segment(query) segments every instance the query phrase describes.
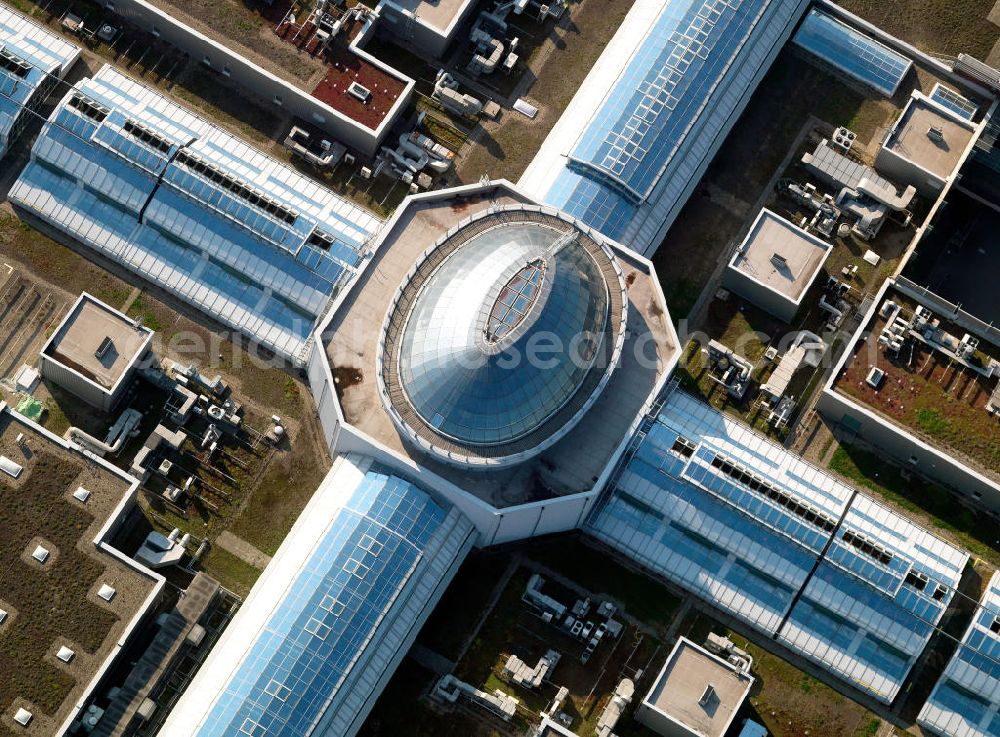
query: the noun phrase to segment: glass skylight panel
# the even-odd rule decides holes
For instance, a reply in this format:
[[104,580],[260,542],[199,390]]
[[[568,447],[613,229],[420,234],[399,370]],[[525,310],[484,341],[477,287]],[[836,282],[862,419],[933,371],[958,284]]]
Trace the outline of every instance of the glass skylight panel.
[[[309,334],[347,272],[363,260],[359,250],[380,222],[375,217],[258,152],[107,65],[67,95],[37,139],[29,163],[20,176],[26,186],[12,188],[13,199],[23,192],[28,209],[172,292],[294,362],[304,363]],[[309,233],[319,226],[334,239],[328,250],[302,246]],[[165,163],[180,140],[187,145],[174,164]],[[40,186],[59,187],[59,197],[41,197]],[[35,173],[44,167],[59,179]],[[299,213],[297,202],[309,211]],[[139,211],[148,215],[140,224]]]
[[701,0],[693,3],[669,2],[601,108],[572,151],[570,158],[577,165],[606,172],[617,187],[637,201],[647,197],[692,121],[698,114],[768,2],[764,0],[747,0],[738,4],[717,0]]
[[913,62],[906,57],[827,14],[813,8],[807,15],[793,39],[796,44],[856,80],[873,88],[887,96],[893,96],[911,68]]
[[501,291],[490,312],[486,330],[486,339],[491,342],[497,341],[520,324],[532,306],[540,290],[545,266],[542,260],[536,259],[525,266],[513,277]]
[[936,102],[965,120],[972,121],[978,109],[977,105],[957,92],[939,83],[936,83],[929,97]]
[[1000,733],[1000,619],[1000,574],[994,573],[962,641],[918,716],[917,722],[935,733],[951,737],[997,737]]
[[[345,700],[359,696],[352,687],[365,681],[354,670],[378,669],[373,678],[377,681],[396,641],[390,631],[397,627],[393,619],[415,617],[412,607],[440,584],[439,577],[455,563],[441,552],[445,536],[458,535],[464,541],[472,529],[471,523],[445,511],[418,488],[397,477],[387,475],[376,465],[365,474],[344,505],[340,508],[286,594],[209,713],[201,729],[194,733],[199,737],[214,737],[230,734],[249,719],[253,721],[260,737],[308,733],[329,709],[336,714]],[[414,622],[404,621],[398,625],[407,632]]]
[[[891,702],[936,627],[957,585],[968,556],[867,497],[844,486],[782,448],[676,388],[669,394],[659,415],[588,520],[588,528],[600,539],[754,626],[779,635],[791,647],[883,701]],[[903,580],[918,581],[918,575],[927,578],[923,590]]]

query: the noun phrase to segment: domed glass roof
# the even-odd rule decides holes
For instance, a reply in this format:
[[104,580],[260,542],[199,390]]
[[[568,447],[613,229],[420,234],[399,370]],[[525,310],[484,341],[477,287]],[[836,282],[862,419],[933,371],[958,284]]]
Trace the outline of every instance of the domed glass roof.
[[419,288],[403,329],[398,352],[398,377],[407,401],[422,420],[437,432],[463,444],[500,444],[520,438],[541,425],[571,399],[594,364],[608,317],[609,293],[604,274],[571,225],[557,221],[561,228],[535,222],[500,223],[474,235],[444,258]]

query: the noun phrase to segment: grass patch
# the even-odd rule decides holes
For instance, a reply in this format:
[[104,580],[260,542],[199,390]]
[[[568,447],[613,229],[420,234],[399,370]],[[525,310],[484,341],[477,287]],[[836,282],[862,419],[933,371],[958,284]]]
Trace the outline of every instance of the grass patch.
[[921,429],[930,434],[935,435],[945,432],[948,428],[948,423],[938,410],[923,408],[917,411],[916,418],[917,423]]
[[[76,683],[71,675],[45,660],[57,639],[66,638],[78,649],[90,654],[96,653],[118,619],[114,614],[88,601],[87,593],[104,573],[104,566],[76,549],[81,537],[95,519],[79,505],[70,504],[64,495],[84,469],[81,464],[38,450],[27,478],[16,488],[0,481],[0,589],[4,603],[18,613],[4,625],[0,643],[0,662],[9,665],[0,679],[0,710],[6,711],[15,698],[27,699],[45,714],[54,714]],[[41,536],[53,549],[53,556],[43,568],[23,561],[21,557],[35,536]]]
[[890,33],[928,52],[954,56],[963,51],[984,60],[1000,36],[1000,30],[986,19],[996,0],[907,0],[901,3],[888,3],[877,0],[840,0],[839,4]]
[[246,596],[262,572],[258,569],[222,548],[215,546],[202,560],[202,567],[204,571],[215,578],[226,588],[242,597]]
[[494,589],[507,567],[509,560],[507,556],[475,551],[466,558],[452,582],[430,616],[418,639],[422,644],[449,659],[456,660],[461,656],[466,640],[478,622],[481,614],[486,608]]
[[866,722],[858,731],[858,737],[874,737],[878,732],[881,725],[881,720],[873,717]]
[[1000,550],[996,522],[983,515],[977,515],[955,500],[953,496],[942,488],[915,477],[906,480],[898,467],[886,464],[883,456],[858,448],[841,445],[834,452],[827,466],[853,483],[873,491],[887,501],[917,516],[918,520],[945,533],[961,546],[969,550],[976,556],[996,566],[1000,566]]
[[141,298],[136,298],[130,307],[127,314],[134,319],[140,319],[144,326],[155,332],[160,332],[163,326],[156,311],[146,306]]
[[675,322],[688,316],[697,301],[701,291],[701,287],[691,279],[682,276],[665,288],[665,297],[668,310]]
[[232,526],[232,531],[268,555],[273,555],[326,474],[327,466],[316,461],[304,462],[300,456],[284,453],[273,458],[246,506]]

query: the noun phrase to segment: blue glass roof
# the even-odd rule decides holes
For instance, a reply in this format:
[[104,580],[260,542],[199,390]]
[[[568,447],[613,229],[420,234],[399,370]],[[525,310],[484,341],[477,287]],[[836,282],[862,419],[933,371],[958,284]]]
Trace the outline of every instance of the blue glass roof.
[[[460,245],[421,284],[406,319],[399,350],[399,378],[408,401],[423,421],[445,436],[464,443],[493,445],[519,439],[543,424],[575,395],[599,353],[578,340],[588,337],[599,346],[609,315],[609,289],[604,273],[573,230],[561,230],[537,223],[521,222],[491,227]],[[531,352],[541,337],[555,347],[538,360]]]
[[962,641],[918,717],[918,723],[945,737],[1000,737],[1000,573],[994,573]]
[[774,632],[816,560],[816,554],[777,529],[755,523],[747,507],[739,507],[684,480],[691,461],[672,449],[679,434],[658,422],[653,425],[615,485],[588,521],[589,528],[601,539],[628,552],[650,568],[697,592],[770,634]]
[[24,108],[32,108],[42,102],[38,95],[47,96],[52,86],[46,82],[49,75],[60,76],[77,57],[80,49],[61,37],[5,6],[0,4],[0,86],[0,158],[5,154],[17,121],[22,117]]
[[760,14],[768,0],[745,0],[739,3],[704,0],[689,2],[674,0],[666,4],[647,36],[597,114],[570,153],[571,168],[593,169],[637,202],[647,197],[670,157],[674,153],[693,119],[699,113]]
[[323,718],[360,657],[385,622],[405,599],[402,595],[426,555],[436,555],[432,542],[443,528],[447,512],[415,485],[373,466],[344,501],[313,548],[306,562],[269,618],[202,724],[193,734],[202,737],[245,734],[254,737],[272,737],[308,734]]
[[856,80],[888,96],[893,96],[913,64],[911,60],[822,11],[811,9],[794,37],[795,43]]
[[33,147],[31,160],[12,189],[10,199],[59,228],[292,361],[302,364],[313,326],[344,279],[361,263],[366,241],[380,223],[374,216],[129,78],[107,65],[93,78],[83,82],[59,104]]
[[953,594],[969,556],[700,401],[673,389],[618,477],[614,478],[586,524],[593,535],[757,628],[885,702],[891,702],[928,641]]
[[558,175],[538,171],[539,197],[609,236],[647,253],[656,245],[737,115],[800,15],[804,0],[744,0],[738,3],[719,0],[666,0],[652,24],[642,29],[642,40],[630,49],[620,44],[606,53],[629,53],[629,60],[607,94],[604,88],[587,91],[596,98],[604,97],[598,106],[574,100],[566,115],[578,115],[573,106],[579,107],[589,121],[578,135],[578,124],[571,125],[576,141],[547,141],[539,155],[546,170],[558,165]]

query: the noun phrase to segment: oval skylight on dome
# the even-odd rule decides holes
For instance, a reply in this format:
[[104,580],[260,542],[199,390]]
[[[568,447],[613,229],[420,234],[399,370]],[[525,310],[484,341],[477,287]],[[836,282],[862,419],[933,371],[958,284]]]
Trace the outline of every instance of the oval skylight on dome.
[[541,259],[534,259],[517,272],[503,288],[493,305],[485,331],[486,341],[493,343],[497,342],[518,326],[527,315],[541,290],[541,286],[546,263]]

